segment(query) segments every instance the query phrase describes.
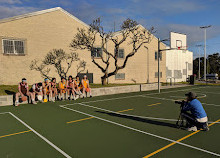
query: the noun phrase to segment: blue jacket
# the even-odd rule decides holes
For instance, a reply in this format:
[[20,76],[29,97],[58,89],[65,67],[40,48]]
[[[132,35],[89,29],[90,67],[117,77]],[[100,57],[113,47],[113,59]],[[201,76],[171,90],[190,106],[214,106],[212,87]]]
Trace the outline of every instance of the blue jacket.
[[193,99],[193,100],[187,103],[186,104],[183,109],[183,111],[190,111],[192,114],[193,116],[194,114],[195,118],[202,118],[207,116],[207,115],[200,101],[196,99]]

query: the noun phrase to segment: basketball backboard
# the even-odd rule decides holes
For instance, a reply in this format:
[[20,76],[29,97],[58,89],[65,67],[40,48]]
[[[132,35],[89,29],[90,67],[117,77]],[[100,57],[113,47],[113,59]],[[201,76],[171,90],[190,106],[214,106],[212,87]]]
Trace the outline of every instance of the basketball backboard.
[[171,49],[177,49],[186,50],[187,48],[187,35],[185,34],[178,33],[174,32],[170,32],[170,45]]

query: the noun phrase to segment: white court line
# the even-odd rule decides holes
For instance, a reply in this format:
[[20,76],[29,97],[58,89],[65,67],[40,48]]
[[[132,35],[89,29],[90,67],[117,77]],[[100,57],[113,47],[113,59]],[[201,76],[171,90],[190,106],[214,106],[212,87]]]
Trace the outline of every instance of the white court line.
[[[220,95],[220,93],[208,92],[204,92],[206,93],[210,94],[208,93],[213,94]],[[200,93],[202,91],[195,91],[196,93]]]
[[194,149],[207,153],[217,156],[220,156],[220,154],[215,153],[204,149],[189,145],[184,143],[178,142],[174,140],[160,136],[147,132],[133,128],[122,124],[105,119],[99,117],[86,113],[80,111],[65,107],[66,106],[59,106],[66,109],[72,111],[82,114],[92,117],[93,117],[100,120],[116,125],[132,130],[140,133],[148,135],[164,140],[171,142],[174,142],[181,145]]
[[[140,97],[148,95],[146,96],[150,95],[159,94],[164,94],[172,92],[183,91],[185,91],[195,89],[208,88],[206,87],[199,87],[197,88],[186,89],[180,90],[169,91],[158,93],[151,93],[138,95],[128,96],[115,98],[103,99],[91,101],[83,102],[79,102],[82,103],[92,103],[97,102],[108,101],[113,100],[124,99],[133,97],[137,97],[140,96]],[[63,106],[68,105],[72,105],[77,104],[79,103],[74,103],[72,104],[66,104]]]
[[85,104],[79,103],[78,104],[92,108],[108,112],[113,113],[120,115],[128,116],[133,117],[135,117],[147,119],[161,120],[174,121],[178,121],[176,119],[172,119],[160,118],[151,117],[141,116],[128,114],[122,113],[117,112],[101,108]]
[[[164,118],[150,117],[144,116],[134,115],[122,113],[117,112],[101,108],[85,104],[79,103],[78,104],[92,108],[108,112],[113,113],[120,115],[126,116],[135,117],[146,119],[160,120],[169,121],[175,122],[178,120],[176,119],[170,119]],[[208,121],[208,123],[213,123],[213,121]],[[219,124],[220,124],[220,122],[216,122]]]
[[1,113],[0,114],[8,114],[10,112],[3,112]]
[[46,138],[40,134],[35,130],[32,128],[27,124],[19,118],[12,113],[10,112],[8,113],[21,123],[29,129],[33,131],[31,132],[33,132],[47,143],[59,152],[64,156],[67,158],[72,158],[62,150],[55,145]]
[[[146,95],[142,95],[142,97],[146,97],[155,99],[166,100],[171,101],[175,101],[175,99],[170,99],[164,98],[154,97]],[[200,102],[203,104],[207,105],[218,106],[216,107],[220,106],[220,105],[212,104]]]

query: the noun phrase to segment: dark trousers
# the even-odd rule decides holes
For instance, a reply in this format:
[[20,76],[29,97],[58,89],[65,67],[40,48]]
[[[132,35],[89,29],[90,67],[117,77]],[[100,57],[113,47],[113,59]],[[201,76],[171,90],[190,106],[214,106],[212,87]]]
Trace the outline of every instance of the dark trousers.
[[207,127],[207,123],[205,122],[203,123],[202,121],[202,123],[197,121],[197,118],[196,120],[195,116],[188,112],[184,112],[184,110],[181,114],[184,119],[186,119],[188,125],[192,127],[192,126],[196,126],[198,129],[202,128],[203,129]]

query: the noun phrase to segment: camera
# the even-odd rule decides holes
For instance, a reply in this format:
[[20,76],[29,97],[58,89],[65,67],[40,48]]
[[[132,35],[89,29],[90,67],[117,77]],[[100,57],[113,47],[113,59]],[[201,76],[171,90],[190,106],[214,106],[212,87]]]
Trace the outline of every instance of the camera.
[[183,100],[181,101],[175,101],[175,104],[180,104],[182,108],[185,104],[185,101]]

